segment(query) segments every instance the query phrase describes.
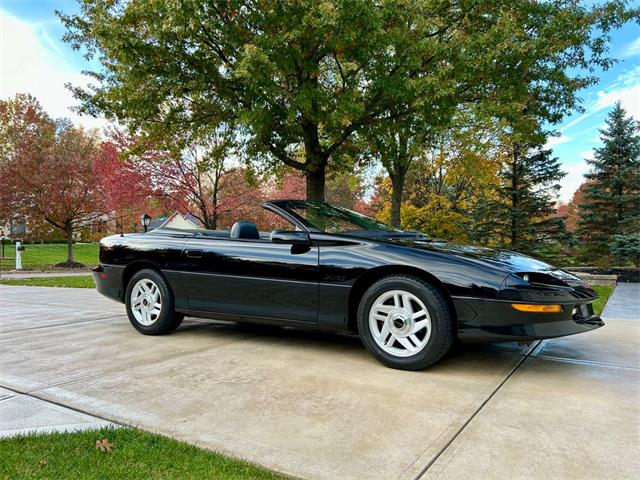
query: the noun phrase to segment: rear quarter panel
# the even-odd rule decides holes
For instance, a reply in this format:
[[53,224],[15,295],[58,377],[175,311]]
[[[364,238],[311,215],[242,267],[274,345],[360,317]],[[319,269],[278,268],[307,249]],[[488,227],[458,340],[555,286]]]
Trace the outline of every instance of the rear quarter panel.
[[153,268],[160,271],[166,278],[174,293],[176,308],[188,308],[181,273],[184,268],[183,249],[188,237],[176,235],[164,235],[148,233],[146,234],[132,234],[121,236],[112,236],[102,239],[100,243],[100,263],[104,268],[122,269],[122,291],[126,290],[126,285],[129,278],[137,271],[144,268]]

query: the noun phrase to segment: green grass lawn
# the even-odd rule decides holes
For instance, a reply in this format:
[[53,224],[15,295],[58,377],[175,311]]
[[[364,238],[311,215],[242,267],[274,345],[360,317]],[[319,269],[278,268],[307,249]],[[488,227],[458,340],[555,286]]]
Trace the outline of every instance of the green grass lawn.
[[[165,437],[127,428],[105,428],[83,432],[20,436],[0,440],[0,478],[15,479],[135,479],[214,479],[229,480],[252,479],[286,479],[282,475],[266,470],[243,461],[234,459]],[[111,452],[102,452],[96,448],[96,441],[106,439],[113,446]]]
[[72,288],[95,288],[95,284],[91,275],[72,276],[46,277],[39,277],[19,279],[0,279],[0,285],[29,286],[55,287]]
[[[55,264],[66,260],[67,248],[67,244],[26,244],[24,253],[22,251],[22,261],[23,269],[48,270],[53,269]],[[82,263],[88,266],[94,266],[98,264],[99,243],[78,243],[73,246],[75,261]],[[2,260],[2,270],[10,270],[15,268],[15,245],[11,245],[5,244],[5,257],[9,260]]]
[[599,299],[593,302],[594,313],[595,312],[597,316],[601,314],[609,298],[613,292],[613,287],[602,285],[592,285],[592,288],[599,294]]

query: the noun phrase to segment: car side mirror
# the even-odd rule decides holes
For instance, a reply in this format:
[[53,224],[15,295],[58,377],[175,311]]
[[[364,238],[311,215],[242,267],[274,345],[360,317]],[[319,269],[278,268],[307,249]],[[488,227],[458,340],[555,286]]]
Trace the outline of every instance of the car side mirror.
[[275,230],[270,234],[270,238],[273,243],[281,244],[298,245],[309,245],[310,241],[309,236],[307,232],[297,231]]

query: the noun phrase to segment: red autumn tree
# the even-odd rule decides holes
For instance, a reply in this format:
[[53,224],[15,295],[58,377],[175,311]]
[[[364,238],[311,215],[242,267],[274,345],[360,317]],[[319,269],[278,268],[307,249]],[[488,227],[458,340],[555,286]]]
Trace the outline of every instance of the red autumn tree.
[[231,160],[236,154],[231,131],[221,129],[215,133],[193,141],[179,140],[164,143],[168,146],[142,145],[141,140],[117,131],[111,132],[111,140],[117,150],[123,154],[128,154],[128,162],[153,188],[153,194],[160,202],[165,210],[175,210],[183,213],[189,213],[199,220],[206,229],[216,229],[222,226],[226,227],[231,218],[242,214],[248,205],[257,205],[261,200],[261,191],[247,180],[244,168],[230,166]]
[[583,201],[583,197],[585,188],[589,182],[583,182],[574,193],[571,200],[567,203],[561,203],[558,207],[557,216],[565,217],[565,225],[568,232],[576,232],[578,217],[578,207]]
[[67,261],[58,265],[68,267],[83,266],[73,261],[73,236],[75,231],[89,226],[104,213],[103,198],[99,189],[99,179],[93,165],[99,151],[98,142],[94,135],[63,121],[53,121],[43,111],[36,99],[30,96],[18,95],[14,99],[0,102],[0,137],[2,141],[2,175],[0,179],[1,210],[17,214],[33,222],[45,221],[65,234],[67,241]]
[[153,197],[154,191],[149,180],[140,169],[129,158],[122,158],[116,145],[111,142],[103,142],[100,149],[100,153],[94,162],[95,169],[99,176],[101,188],[104,196],[105,204],[111,215],[118,219],[121,230],[126,222],[134,226],[140,215],[149,209],[149,199]]
[[268,200],[291,199],[306,199],[306,180],[304,176],[301,172],[291,170],[287,172],[278,180],[274,179],[264,187],[264,195]]

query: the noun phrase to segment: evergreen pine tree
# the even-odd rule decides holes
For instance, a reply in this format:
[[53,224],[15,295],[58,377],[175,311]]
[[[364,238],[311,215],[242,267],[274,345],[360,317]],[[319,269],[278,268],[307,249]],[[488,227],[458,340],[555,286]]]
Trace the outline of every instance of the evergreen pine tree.
[[512,250],[532,254],[540,254],[542,249],[555,241],[564,239],[567,235],[562,217],[554,216],[560,186],[558,182],[566,175],[561,169],[557,158],[552,156],[552,151],[543,149],[541,145],[530,147],[516,145],[511,148],[500,175],[500,185],[492,197],[478,205],[475,217],[479,219],[475,229],[477,239],[483,243],[506,247]]
[[582,244],[583,254],[586,261],[603,266],[609,265],[613,259],[612,254],[619,259],[633,260],[636,264],[640,262],[638,249],[632,246],[637,245],[640,229],[640,123],[627,116],[621,105],[617,103],[609,114],[606,123],[606,127],[600,131],[603,146],[595,150],[593,160],[587,160],[592,169],[586,176],[588,183],[584,192],[583,203],[579,205],[578,237]]

